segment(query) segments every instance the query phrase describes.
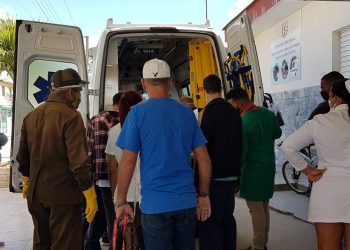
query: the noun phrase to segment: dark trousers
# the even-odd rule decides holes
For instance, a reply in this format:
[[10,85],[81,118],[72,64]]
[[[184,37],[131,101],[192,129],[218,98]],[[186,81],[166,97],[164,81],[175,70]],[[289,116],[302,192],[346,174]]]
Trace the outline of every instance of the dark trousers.
[[77,250],[82,249],[82,235],[81,204],[58,205],[52,206],[36,201],[27,201],[28,209],[31,214],[34,226],[33,245],[33,250],[44,250],[42,249],[59,250],[63,249],[72,250]]
[[108,237],[111,243],[113,227],[115,216],[114,203],[113,205],[112,195],[111,191],[109,187],[100,187],[95,184],[96,197],[97,195],[98,210],[91,224],[90,223],[86,232],[84,244],[84,250],[99,250],[101,249],[99,241],[105,231],[107,226]]
[[236,236],[237,238],[236,222],[233,214],[235,206],[235,197],[234,190],[237,184],[237,181],[212,181],[210,188],[211,214],[208,220],[202,222],[198,221],[199,242],[200,250],[236,250]]
[[142,224],[144,241],[146,250],[195,250],[195,232],[196,212],[195,208],[186,209],[163,213],[157,214],[141,214],[141,223]]
[[100,187],[101,194],[105,212],[107,229],[108,237],[110,244],[112,241],[112,236],[114,223],[115,217],[115,211],[112,194],[111,190],[108,186],[108,188],[102,188]]

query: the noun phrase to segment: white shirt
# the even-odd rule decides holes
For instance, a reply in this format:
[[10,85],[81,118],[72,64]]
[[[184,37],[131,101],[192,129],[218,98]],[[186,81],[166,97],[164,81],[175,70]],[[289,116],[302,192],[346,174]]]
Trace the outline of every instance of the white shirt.
[[[108,135],[108,139],[105,151],[105,153],[115,156],[118,163],[119,164],[120,164],[123,150],[115,145],[121,131],[121,126],[119,122],[118,124],[112,127],[109,131]],[[134,173],[132,177],[127,195],[127,198],[126,198],[128,202],[138,202],[140,199],[140,164],[139,157],[138,157],[135,169],[134,168]],[[117,190],[115,190],[115,199],[116,201]]]
[[343,104],[338,106],[333,110],[326,114],[316,116],[302,127],[289,136],[284,142],[281,148],[284,152],[288,160],[296,169],[301,170],[307,166],[307,163],[299,153],[299,149],[314,143],[316,148],[319,161],[318,168],[327,168],[321,179],[313,184],[312,192],[310,198],[309,217],[309,221],[314,222],[335,223],[339,222],[350,223],[350,125],[350,121],[347,104]]
[[301,170],[307,166],[307,163],[303,157],[299,154],[299,150],[304,147],[314,143],[316,148],[319,161],[318,166],[321,168],[337,167],[344,168],[350,168],[350,118],[348,112],[348,104],[337,105],[335,109],[326,114],[316,116],[302,127],[289,136],[284,142],[282,146],[282,151],[285,153],[288,160],[296,169]]

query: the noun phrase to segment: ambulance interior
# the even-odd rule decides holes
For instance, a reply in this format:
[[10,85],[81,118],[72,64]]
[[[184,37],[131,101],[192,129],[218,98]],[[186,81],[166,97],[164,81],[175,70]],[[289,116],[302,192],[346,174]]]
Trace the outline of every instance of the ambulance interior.
[[105,78],[105,98],[111,99],[111,95],[119,91],[134,90],[142,95],[146,100],[147,96],[143,89],[140,80],[142,76],[142,69],[145,62],[150,59],[157,58],[166,61],[169,65],[173,74],[174,87],[171,91],[171,97],[177,99],[183,96],[189,96],[193,98],[195,106],[201,108],[205,106],[205,98],[202,83],[203,78],[211,73],[218,74],[219,62],[218,52],[214,49],[214,43],[211,37],[207,35],[195,34],[185,34],[138,34],[125,36],[120,34],[110,37],[107,55]]

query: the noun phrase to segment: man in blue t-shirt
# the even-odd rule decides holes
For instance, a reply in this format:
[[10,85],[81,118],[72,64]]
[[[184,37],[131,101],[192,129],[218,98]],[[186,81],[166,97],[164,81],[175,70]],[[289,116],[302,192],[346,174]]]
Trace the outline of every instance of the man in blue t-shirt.
[[[143,68],[143,76],[141,82],[150,99],[133,107],[129,113],[126,119],[116,145],[123,149],[122,159],[119,168],[118,176],[116,217],[120,220],[123,215],[128,215],[133,219],[133,211],[126,201],[126,196],[136,163],[138,152],[140,156],[141,162],[140,168],[141,176],[141,219],[146,249],[174,249],[195,250],[195,229],[196,213],[199,220],[204,221],[210,216],[211,211],[208,193],[211,176],[211,163],[206,147],[206,140],[198,126],[195,116],[191,109],[168,97],[172,84],[170,69],[166,62],[158,59],[153,59],[146,62]],[[199,191],[196,199],[190,153],[193,151],[198,162],[199,178]]]

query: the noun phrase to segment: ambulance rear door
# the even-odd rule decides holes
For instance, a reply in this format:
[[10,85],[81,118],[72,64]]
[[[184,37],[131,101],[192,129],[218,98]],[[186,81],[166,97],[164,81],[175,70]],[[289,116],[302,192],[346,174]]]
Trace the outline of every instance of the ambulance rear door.
[[[22,181],[21,175],[18,171],[18,165],[16,157],[19,146],[21,129],[23,118],[36,107],[45,101],[50,92],[51,85],[50,80],[53,73],[59,69],[72,68],[78,71],[83,80],[87,80],[87,71],[82,31],[77,27],[35,22],[20,20],[16,20],[16,26],[15,77],[14,81],[12,134],[11,143],[11,162],[9,188],[12,192],[21,191]],[[87,101],[88,91],[85,87],[82,92],[82,99],[79,109],[85,121],[87,117],[88,103]]]
[[251,80],[254,87],[252,91],[254,92],[254,103],[262,107],[264,97],[262,80],[255,42],[253,33],[249,19],[246,11],[243,11],[241,15],[234,19],[227,27],[225,32],[226,40],[228,46],[228,50],[234,57],[241,48],[241,44],[244,48],[244,54],[240,61],[246,65],[244,66],[251,66],[251,72],[248,72],[248,77],[238,80],[245,82]]

